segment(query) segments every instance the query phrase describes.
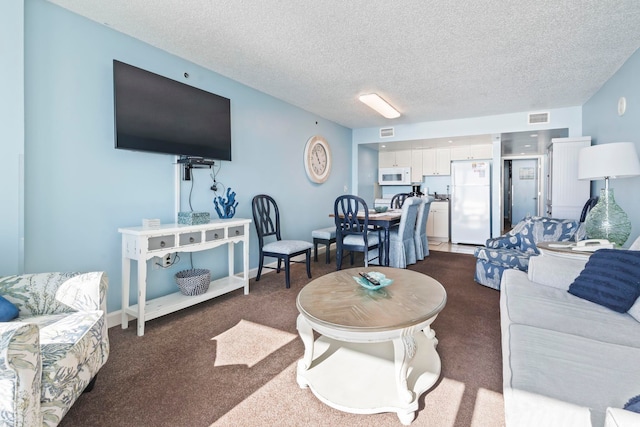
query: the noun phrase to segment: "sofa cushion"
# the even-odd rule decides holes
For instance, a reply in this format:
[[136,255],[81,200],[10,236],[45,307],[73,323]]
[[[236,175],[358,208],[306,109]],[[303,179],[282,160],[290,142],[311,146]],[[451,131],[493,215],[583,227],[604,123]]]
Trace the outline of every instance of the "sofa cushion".
[[[606,407],[622,407],[629,397],[637,392],[640,381],[640,365],[632,362],[640,357],[640,349],[631,347],[616,345],[560,332],[525,325],[511,324],[508,328],[509,339],[503,342],[508,346],[507,357],[503,362],[510,365],[510,375],[505,380],[505,387],[542,395],[562,401],[585,407],[590,408],[592,424],[587,425],[600,426],[604,425]],[[531,425],[541,425],[532,420]]]
[[569,293],[621,313],[628,311],[640,295],[640,251],[619,250],[611,249],[600,249],[591,256],[584,269],[569,287]]
[[602,342],[631,347],[640,348],[640,338],[638,322],[626,313],[617,313],[607,308],[577,297],[570,294],[565,290],[530,282],[525,273],[513,270],[504,273],[501,289],[501,299],[505,299],[501,310],[502,322],[524,324],[544,329],[555,330],[564,333],[594,339]]
[[628,312],[636,321],[640,322],[640,299],[639,297],[636,301],[628,311]]
[[7,322],[14,319],[19,316],[19,311],[17,307],[12,303],[0,295],[0,322]]
[[568,258],[557,256],[548,256],[543,256],[530,257],[528,272],[528,280],[537,284],[554,287],[562,290],[566,292],[571,284],[584,268],[588,258]]
[[613,408],[609,407],[606,412],[605,427],[634,427],[640,425],[640,415],[631,411],[625,410],[621,408]]

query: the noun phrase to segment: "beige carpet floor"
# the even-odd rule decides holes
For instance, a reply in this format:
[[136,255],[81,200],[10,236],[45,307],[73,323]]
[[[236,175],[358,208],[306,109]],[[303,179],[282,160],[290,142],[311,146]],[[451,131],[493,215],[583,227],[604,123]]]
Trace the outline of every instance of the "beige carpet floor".
[[[268,273],[258,282],[251,280],[251,293],[245,297],[240,290],[148,322],[143,337],[136,337],[134,320],[126,330],[116,327],[110,329],[111,356],[101,371],[94,390],[82,395],[63,420],[60,426],[328,426],[400,426],[399,418],[393,413],[358,415],[338,411],[320,402],[309,389],[300,389],[296,382],[296,364],[303,354],[303,346],[297,334],[295,299],[299,290],[308,282],[303,265],[293,265],[292,270],[292,288],[284,289],[284,274]],[[447,305],[432,325],[439,340],[438,351],[442,360],[442,374],[439,382],[419,399],[419,411],[411,426],[504,426],[498,292],[473,282],[474,256],[432,251],[429,257],[409,268],[433,276],[442,283],[448,294]],[[335,270],[335,264],[312,263],[312,275],[317,277]],[[362,265],[362,258],[356,258],[356,265]]]

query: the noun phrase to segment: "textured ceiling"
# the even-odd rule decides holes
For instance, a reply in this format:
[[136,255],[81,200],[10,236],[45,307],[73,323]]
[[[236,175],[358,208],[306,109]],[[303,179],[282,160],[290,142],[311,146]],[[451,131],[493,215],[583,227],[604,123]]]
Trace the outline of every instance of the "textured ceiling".
[[[372,127],[558,108],[582,105],[599,89],[640,46],[640,0],[572,0],[450,1],[327,0],[317,1],[281,0],[242,1],[236,0],[48,0],[53,3],[325,118],[351,128]],[[395,106],[403,115],[397,119],[385,119],[358,101],[358,95],[375,91]]]

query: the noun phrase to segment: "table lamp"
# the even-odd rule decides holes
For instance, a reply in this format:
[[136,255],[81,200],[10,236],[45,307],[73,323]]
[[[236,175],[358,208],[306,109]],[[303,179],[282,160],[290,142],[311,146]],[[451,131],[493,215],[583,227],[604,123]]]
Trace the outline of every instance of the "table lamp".
[[606,239],[620,246],[625,243],[631,233],[631,224],[627,215],[615,201],[613,191],[609,186],[609,179],[634,177],[640,175],[640,163],[636,151],[635,144],[630,142],[616,142],[618,143],[601,144],[583,148],[579,151],[578,164],[578,180],[605,180],[605,188],[601,190],[599,201],[588,214],[585,221],[585,228],[588,238],[599,239]]

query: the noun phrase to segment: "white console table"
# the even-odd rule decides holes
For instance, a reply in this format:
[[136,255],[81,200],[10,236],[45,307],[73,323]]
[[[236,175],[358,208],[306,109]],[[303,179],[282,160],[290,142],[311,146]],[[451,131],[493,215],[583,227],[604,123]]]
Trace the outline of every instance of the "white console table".
[[[216,219],[206,224],[195,225],[167,224],[152,228],[140,227],[119,228],[122,237],[122,328],[127,329],[129,316],[137,318],[137,336],[144,335],[145,321],[153,319],[202,302],[244,287],[244,294],[249,294],[249,226],[251,219]],[[154,257],[162,257],[169,253],[184,252],[194,252],[212,249],[228,244],[228,276],[212,281],[207,292],[200,295],[186,296],[178,292],[147,301],[146,297],[147,281],[147,261]],[[138,299],[135,305],[129,305],[130,287],[131,259],[137,261]],[[237,274],[234,273],[234,244],[243,242],[243,271]]]

